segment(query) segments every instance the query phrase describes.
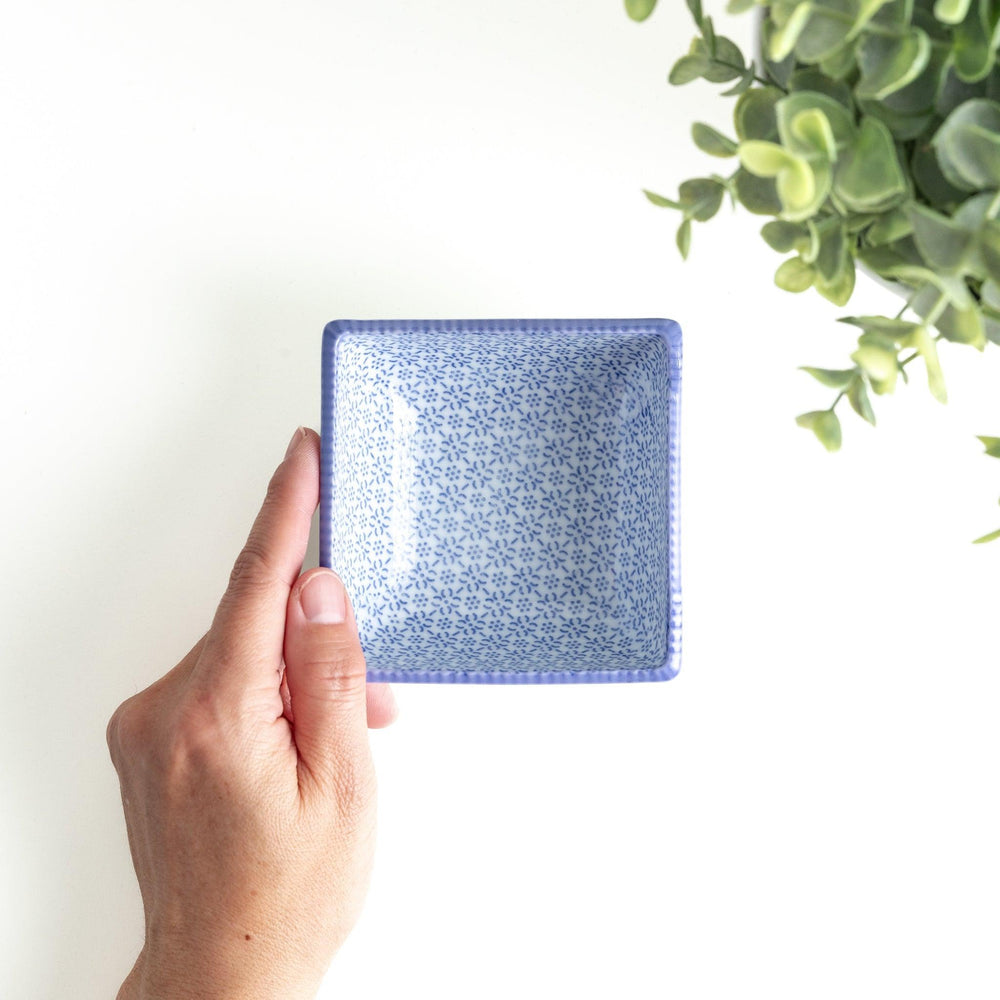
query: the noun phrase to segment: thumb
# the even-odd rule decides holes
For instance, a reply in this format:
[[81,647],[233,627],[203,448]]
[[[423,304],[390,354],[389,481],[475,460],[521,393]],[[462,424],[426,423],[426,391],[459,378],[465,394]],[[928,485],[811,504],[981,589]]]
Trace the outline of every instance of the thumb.
[[294,738],[301,763],[317,779],[335,778],[345,769],[359,763],[369,755],[366,706],[366,667],[353,613],[342,582],[330,569],[317,568],[302,575],[291,590],[288,604],[284,645],[285,675],[290,699]]

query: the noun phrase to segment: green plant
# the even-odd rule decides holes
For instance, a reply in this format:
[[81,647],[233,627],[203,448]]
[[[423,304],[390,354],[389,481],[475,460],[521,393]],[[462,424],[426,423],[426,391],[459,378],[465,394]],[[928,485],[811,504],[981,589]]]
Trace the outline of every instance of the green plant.
[[[922,359],[931,393],[943,403],[947,392],[936,346],[939,339],[983,349],[1000,336],[1000,0],[728,0],[728,13],[760,12],[760,60],[748,60],[732,40],[717,33],[700,0],[686,0],[699,34],[669,72],[669,82],[680,86],[698,79],[730,85],[723,95],[735,98],[732,138],[699,121],[692,126],[693,141],[705,154],[737,162],[734,171],[683,181],[674,200],[646,190],[650,202],[682,213],[675,241],[683,258],[688,256],[693,224],[714,218],[726,196],[754,214],[771,217],[760,232],[767,245],[787,257],[776,270],[775,284],[792,293],[812,288],[835,305],[844,306],[852,296],[858,264],[901,291],[906,302],[895,316],[847,316],[839,320],[860,330],[849,368],[802,368],[837,394],[830,406],[797,417],[832,452],[841,446],[841,424],[835,408],[844,398],[863,420],[876,424],[870,396],[891,393],[913,359]],[[624,0],[630,17],[643,21],[656,7],[656,0]],[[982,438],[989,454],[1000,457],[1000,438]],[[978,541],[1000,537],[999,530]]]

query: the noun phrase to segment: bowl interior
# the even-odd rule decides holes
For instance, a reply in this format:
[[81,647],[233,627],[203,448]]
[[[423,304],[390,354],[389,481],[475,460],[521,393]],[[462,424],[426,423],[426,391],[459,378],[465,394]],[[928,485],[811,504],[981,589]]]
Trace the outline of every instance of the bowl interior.
[[480,334],[442,331],[351,332],[338,337],[334,354],[332,560],[351,594],[370,671],[577,671],[657,668],[666,656],[669,585],[668,552],[668,436],[670,369],[668,344],[658,334],[629,332]]

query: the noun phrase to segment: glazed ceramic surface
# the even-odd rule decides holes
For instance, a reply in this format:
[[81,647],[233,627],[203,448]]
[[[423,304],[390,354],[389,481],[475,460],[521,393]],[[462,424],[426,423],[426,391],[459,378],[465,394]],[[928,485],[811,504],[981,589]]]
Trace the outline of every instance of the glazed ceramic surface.
[[678,435],[681,337],[678,325],[668,320],[541,320],[533,321],[342,321],[329,324],[324,332],[321,523],[321,563],[339,572],[352,598],[371,681],[593,681],[667,679],[679,668],[680,635]]

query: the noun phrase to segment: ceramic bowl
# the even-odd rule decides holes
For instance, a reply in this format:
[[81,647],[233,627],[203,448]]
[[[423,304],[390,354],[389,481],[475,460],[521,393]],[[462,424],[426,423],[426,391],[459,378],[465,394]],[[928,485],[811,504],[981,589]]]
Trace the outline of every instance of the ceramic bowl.
[[673,320],[337,321],[326,326],[323,345],[320,563],[340,573],[352,600],[371,680],[487,682],[634,681],[668,679],[678,672],[680,648],[679,501],[679,411],[681,332]]

